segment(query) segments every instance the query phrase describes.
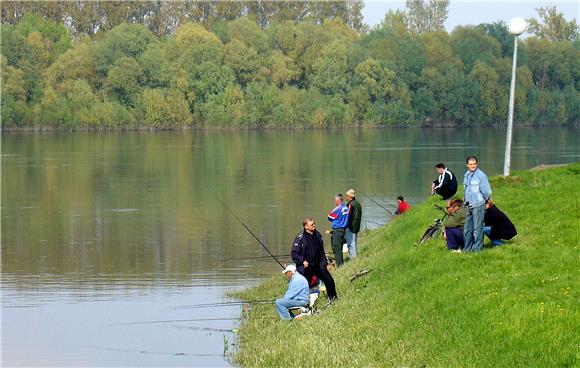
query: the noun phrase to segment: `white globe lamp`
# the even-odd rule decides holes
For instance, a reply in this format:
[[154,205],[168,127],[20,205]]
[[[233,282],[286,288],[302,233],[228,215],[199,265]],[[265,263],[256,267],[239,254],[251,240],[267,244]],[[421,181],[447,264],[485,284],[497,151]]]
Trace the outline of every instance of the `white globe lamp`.
[[522,18],[518,17],[511,19],[508,26],[509,32],[514,35],[518,36],[525,32],[527,26],[527,22]]

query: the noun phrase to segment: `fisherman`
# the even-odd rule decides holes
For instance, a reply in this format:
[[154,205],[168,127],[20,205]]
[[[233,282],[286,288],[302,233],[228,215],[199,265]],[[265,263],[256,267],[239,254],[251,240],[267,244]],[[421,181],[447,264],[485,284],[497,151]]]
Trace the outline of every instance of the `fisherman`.
[[288,289],[283,298],[276,299],[275,304],[276,309],[281,318],[285,320],[300,319],[300,315],[293,317],[289,310],[290,308],[303,307],[307,306],[309,304],[310,292],[308,283],[305,277],[296,271],[296,266],[293,264],[288,264],[282,272],[285,274],[288,280]]
[[328,264],[328,260],[325,253],[323,243],[323,237],[316,229],[315,221],[308,217],[303,220],[303,230],[295,237],[291,250],[291,258],[296,263],[297,271],[306,277],[309,285],[315,275],[323,282],[326,287],[328,297],[330,301],[334,301],[337,297],[334,280],[327,268]]
[[456,194],[458,186],[457,180],[455,175],[450,170],[446,168],[444,163],[440,162],[435,167],[440,176],[432,182],[432,189],[431,193],[432,195],[436,193],[440,195],[442,199],[446,201],[452,198]]
[[358,253],[357,242],[357,235],[360,230],[360,227],[362,215],[362,208],[360,204],[355,197],[355,189],[350,189],[346,192],[347,206],[349,210],[348,225],[345,235],[348,247],[349,256],[351,260],[356,257]]
[[335,202],[336,206],[328,215],[328,220],[332,223],[331,240],[331,245],[335,258],[337,267],[340,267],[343,263],[343,256],[342,252],[343,246],[346,242],[345,234],[349,219],[349,209],[343,202],[343,197],[341,193],[338,193],[335,197]]
[[394,215],[398,215],[402,214],[408,210],[410,209],[410,205],[405,201],[403,196],[398,196],[397,198],[398,202],[398,206],[396,211],[395,211]]

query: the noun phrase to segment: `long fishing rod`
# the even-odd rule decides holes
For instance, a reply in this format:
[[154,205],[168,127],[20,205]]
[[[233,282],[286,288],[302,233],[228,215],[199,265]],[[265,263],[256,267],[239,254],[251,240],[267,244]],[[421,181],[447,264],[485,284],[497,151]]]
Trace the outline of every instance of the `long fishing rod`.
[[[216,260],[219,261],[229,261],[248,260],[258,260],[269,259],[271,255],[266,255],[262,256],[244,257],[243,257],[221,258]],[[287,254],[282,254],[278,255],[274,255],[277,257],[286,257],[289,255]]]
[[364,193],[359,191],[359,193],[360,193],[376,204],[380,207],[382,208],[392,215],[394,215],[394,213],[379,203],[375,200]]
[[235,301],[223,302],[209,303],[190,305],[185,305],[172,308],[172,310],[183,309],[198,309],[205,308],[222,307],[242,305],[261,304],[269,304],[274,303],[275,300],[265,300],[243,301]]
[[285,268],[284,266],[274,255],[265,245],[239,217],[216,195],[214,194],[215,198],[239,221],[244,227],[258,242],[283,269]]
[[129,322],[106,325],[104,327],[119,326],[126,325],[149,324],[167,323],[186,322],[194,322],[215,321],[244,320],[248,318],[240,317],[228,317],[226,318],[207,318],[187,319],[165,320],[151,321],[147,321]]

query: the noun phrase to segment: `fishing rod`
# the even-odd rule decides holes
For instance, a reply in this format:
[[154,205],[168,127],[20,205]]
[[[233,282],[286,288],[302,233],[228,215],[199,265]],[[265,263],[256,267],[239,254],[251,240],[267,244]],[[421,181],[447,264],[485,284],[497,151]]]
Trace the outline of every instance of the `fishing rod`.
[[243,317],[228,317],[226,318],[208,318],[186,319],[168,320],[148,321],[128,322],[106,325],[104,327],[118,326],[127,325],[150,324],[165,323],[188,322],[194,322],[217,321],[224,321],[243,320],[248,319]]
[[362,195],[366,197],[373,202],[378,205],[378,206],[382,208],[392,215],[394,215],[394,213],[379,203],[375,200],[364,193],[359,191]]
[[[265,255],[263,256],[246,257],[242,257],[222,258],[216,260],[218,261],[229,261],[248,260],[258,260],[269,259],[271,255]],[[278,255],[274,255],[277,257],[286,257],[289,255],[287,254],[282,254]]]
[[215,198],[239,221],[244,227],[259,243],[270,255],[284,270],[285,267],[274,255],[265,245],[245,223],[223,202],[218,196],[214,194]]
[[265,300],[243,301],[235,301],[223,302],[209,303],[190,305],[185,305],[172,308],[172,310],[181,309],[198,309],[205,308],[222,307],[242,305],[259,304],[269,304],[274,302],[276,300]]

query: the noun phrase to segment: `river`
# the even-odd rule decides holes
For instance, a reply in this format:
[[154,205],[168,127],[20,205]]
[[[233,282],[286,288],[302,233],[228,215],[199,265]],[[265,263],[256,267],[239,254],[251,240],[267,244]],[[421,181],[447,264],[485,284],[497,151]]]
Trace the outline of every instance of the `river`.
[[[465,157],[474,153],[479,158],[480,168],[490,175],[502,174],[506,132],[489,128],[466,128],[458,129],[389,129],[282,131],[95,132],[87,133],[3,133],[1,143],[2,366],[230,366],[227,356],[234,350],[240,306],[194,309],[186,307],[197,304],[229,301],[228,292],[251,286],[281,270],[278,265],[219,201],[219,197],[283,261],[287,261],[292,239],[298,233],[304,216],[312,216],[322,230],[328,228],[326,215],[333,207],[333,195],[352,187],[394,210],[397,195],[403,195],[413,205],[428,197],[435,164],[442,161],[461,178],[465,169]],[[527,169],[540,164],[580,162],[580,131],[564,128],[515,128],[511,170]],[[372,229],[389,221],[391,215],[362,195],[357,196],[363,207],[363,228]],[[212,319],[207,321],[180,321],[190,319]]]

